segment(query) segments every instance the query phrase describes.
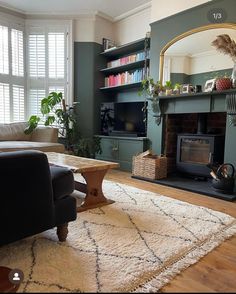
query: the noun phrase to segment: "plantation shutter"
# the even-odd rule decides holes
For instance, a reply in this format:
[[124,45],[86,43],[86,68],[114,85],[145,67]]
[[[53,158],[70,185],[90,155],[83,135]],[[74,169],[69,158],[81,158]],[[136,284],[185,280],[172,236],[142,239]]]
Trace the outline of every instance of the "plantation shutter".
[[41,34],[32,34],[30,35],[29,36],[29,41],[28,39],[29,45],[28,51],[29,57],[28,55],[29,61],[29,76],[32,78],[36,78],[45,77],[45,35]]
[[15,76],[19,76],[23,77],[24,75],[24,68],[23,49],[23,31],[12,29],[11,32],[11,37],[12,57],[12,75]]
[[63,79],[65,75],[65,34],[63,33],[49,33],[48,37],[49,53],[49,78],[57,79],[61,78]]
[[17,122],[18,121],[23,121],[25,116],[25,106],[24,91],[24,87],[22,86],[17,85],[13,85],[13,121]]
[[0,119],[2,123],[6,123],[10,122],[10,103],[9,84],[1,83],[0,84]]
[[[5,21],[6,25],[0,25],[0,122],[5,123],[13,121],[21,121],[25,120],[25,96],[24,83],[25,85],[24,76],[24,51],[23,30],[16,29],[13,25]],[[16,25],[17,28],[20,25]]]
[[67,78],[67,74],[68,68],[67,64],[68,60],[67,53],[68,55],[68,44],[67,40],[68,36],[68,30],[67,25],[64,26],[60,25],[49,27],[51,26],[33,27],[29,28],[28,41],[28,69],[29,73],[28,82],[28,115],[36,114],[41,116],[40,107],[42,98],[46,97],[50,92],[54,91],[63,93],[63,98],[66,98],[68,85]]
[[8,37],[8,27],[4,26],[0,26],[0,74],[9,74],[9,58]]

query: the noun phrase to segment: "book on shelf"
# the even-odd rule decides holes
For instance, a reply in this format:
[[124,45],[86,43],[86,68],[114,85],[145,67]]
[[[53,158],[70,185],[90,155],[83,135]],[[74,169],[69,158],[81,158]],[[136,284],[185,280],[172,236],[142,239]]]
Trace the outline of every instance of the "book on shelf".
[[[110,75],[107,77],[105,77],[105,87],[111,87],[123,85],[140,82],[144,79],[145,73],[145,69],[143,68],[139,68],[141,69],[137,69],[131,72],[126,71],[115,75],[114,74]],[[147,73],[149,70],[149,68],[147,68]]]
[[102,39],[103,47],[104,52],[108,51],[113,50],[118,47],[116,47],[116,44],[113,40],[105,38]]
[[[146,52],[142,51],[135,54],[130,55],[122,57],[121,58],[110,61],[107,64],[107,68],[118,67],[118,66],[127,65],[127,64],[139,61],[145,60],[145,53]],[[147,57],[148,59],[149,57],[149,52],[148,50]],[[109,48],[108,50],[110,50]]]

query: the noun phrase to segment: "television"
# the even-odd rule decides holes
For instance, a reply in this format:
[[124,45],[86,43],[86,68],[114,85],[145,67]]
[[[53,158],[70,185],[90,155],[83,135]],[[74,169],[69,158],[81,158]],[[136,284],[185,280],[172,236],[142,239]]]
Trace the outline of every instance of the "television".
[[146,128],[144,120],[145,116],[145,112],[143,111],[144,103],[145,102],[115,102],[114,105],[114,125],[113,129],[110,133],[110,135],[125,136],[146,136]]

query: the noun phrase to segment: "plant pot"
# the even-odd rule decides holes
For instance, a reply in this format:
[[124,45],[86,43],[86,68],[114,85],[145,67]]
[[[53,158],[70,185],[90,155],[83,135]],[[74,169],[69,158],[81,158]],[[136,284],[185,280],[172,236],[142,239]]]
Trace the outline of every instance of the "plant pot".
[[173,92],[172,89],[166,89],[166,94],[167,96],[172,95]]
[[218,78],[216,81],[216,90],[219,91],[223,91],[231,88],[232,86],[232,82],[230,78]]

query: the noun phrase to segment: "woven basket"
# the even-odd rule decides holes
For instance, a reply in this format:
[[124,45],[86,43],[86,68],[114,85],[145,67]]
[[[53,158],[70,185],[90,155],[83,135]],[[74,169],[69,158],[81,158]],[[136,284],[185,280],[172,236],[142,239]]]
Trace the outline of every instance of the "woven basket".
[[133,156],[132,173],[135,176],[137,176],[150,179],[159,179],[166,178],[167,176],[167,159],[165,156],[161,156],[149,154],[144,156],[137,155],[139,156]]

